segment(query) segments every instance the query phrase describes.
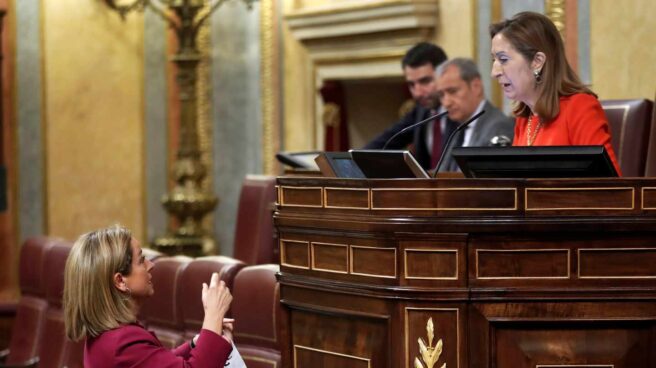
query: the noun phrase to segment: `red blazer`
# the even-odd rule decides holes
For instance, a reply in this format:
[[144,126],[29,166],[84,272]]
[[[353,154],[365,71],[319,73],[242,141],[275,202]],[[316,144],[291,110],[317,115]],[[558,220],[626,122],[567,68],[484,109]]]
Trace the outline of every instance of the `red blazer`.
[[[560,97],[560,112],[554,120],[543,125],[535,137],[533,144],[539,146],[597,145],[604,145],[620,177],[621,173],[611,142],[610,129],[604,112],[598,100],[592,95],[580,93],[572,95]],[[528,117],[517,117],[515,127],[513,146],[527,146],[527,131]],[[535,121],[532,126],[535,130]]]
[[165,349],[153,333],[146,330],[140,325],[135,323],[104,332],[95,338],[87,338],[84,353],[84,366],[96,368],[133,367],[153,368],[202,367],[222,368],[227,360],[229,355],[232,350],[232,346],[224,338],[209,330],[202,329],[195,348],[191,348],[190,344],[186,343],[173,350]]

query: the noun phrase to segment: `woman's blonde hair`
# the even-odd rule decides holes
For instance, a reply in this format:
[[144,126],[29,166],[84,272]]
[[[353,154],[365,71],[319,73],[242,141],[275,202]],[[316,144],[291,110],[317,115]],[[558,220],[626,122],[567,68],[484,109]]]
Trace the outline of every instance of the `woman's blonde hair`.
[[[541,80],[539,97],[535,104],[533,112],[537,114],[547,122],[555,118],[559,113],[559,100],[561,96],[566,96],[578,93],[584,93],[596,96],[589,88],[584,85],[567,61],[564,45],[561,36],[553,22],[545,15],[532,12],[519,12],[510,19],[491,25],[489,30],[492,38],[500,32],[524,58],[531,64],[537,52],[543,52],[546,56],[546,60],[539,74]],[[531,112],[529,107],[522,102],[518,102],[513,111],[517,116],[528,117]]]
[[120,325],[133,322],[137,319],[132,310],[132,302],[130,297],[119,290],[114,286],[114,274],[118,272],[124,275],[129,275],[131,271],[132,254],[131,243],[132,236],[129,229],[116,225],[111,227],[90,232],[79,237],[72,248],[65,267],[65,278],[63,302],[66,336],[73,341],[79,341],[89,336],[94,337],[105,331],[116,328]]

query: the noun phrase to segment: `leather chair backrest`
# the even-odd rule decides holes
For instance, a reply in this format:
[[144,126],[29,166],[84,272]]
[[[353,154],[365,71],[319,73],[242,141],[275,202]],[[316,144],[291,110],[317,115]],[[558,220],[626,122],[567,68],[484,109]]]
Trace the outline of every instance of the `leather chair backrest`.
[[[186,267],[182,273],[178,287],[180,291],[178,294],[178,302],[182,307],[182,314],[185,333],[185,339],[190,339],[200,331],[204,317],[204,311],[201,298],[202,294],[202,283],[209,284],[212,273],[217,272],[219,276],[231,290],[235,276],[246,264],[236,259],[224,256],[209,256],[195,259]],[[230,313],[226,317],[230,317]]]
[[249,175],[243,180],[239,201],[234,244],[234,257],[250,265],[257,264],[278,263],[277,248],[274,238],[273,211],[276,200],[275,176]]
[[613,147],[617,156],[618,163],[622,171],[623,176],[628,177],[645,177],[652,117],[653,102],[645,99],[638,99],[636,100],[603,100],[601,103],[611,128],[612,142]]
[[183,256],[178,256],[174,257],[160,257],[155,260],[155,265],[151,271],[152,281],[155,291],[154,295],[147,299],[141,308],[139,319],[143,321],[148,330],[154,332],[165,347],[171,349],[180,345],[184,342],[184,335],[182,315],[182,307],[178,295],[180,292],[180,279],[184,270],[192,260],[192,258]]
[[9,343],[9,354],[6,361],[7,364],[22,364],[36,358],[38,354],[40,343],[40,338],[44,325],[47,302],[45,298],[45,276],[43,271],[46,255],[51,246],[55,243],[56,239],[42,236],[28,238],[21,247],[19,265],[19,279],[21,294],[17,306],[11,337]]
[[[647,159],[645,171],[645,177],[652,177],[656,176],[656,108],[652,108],[652,116],[650,134],[648,151],[647,155]],[[656,98],[653,100],[656,101]]]
[[74,366],[81,366],[81,362],[73,362],[71,357],[82,357],[81,349],[83,348],[83,344],[79,342],[75,343],[70,341],[65,337],[64,316],[62,308],[62,300],[64,284],[64,272],[65,266],[72,244],[67,242],[61,241],[53,245],[48,251],[44,268],[44,272],[47,277],[45,285],[46,289],[46,299],[48,302],[48,308],[46,312],[45,321],[39,353],[39,368],[57,368],[69,365]]
[[279,326],[284,315],[280,303],[280,292],[279,285],[276,279],[276,273],[280,270],[278,265],[269,264],[244,267],[237,275],[234,284],[232,309],[235,320],[235,342],[248,367],[264,367],[279,366],[282,346]]

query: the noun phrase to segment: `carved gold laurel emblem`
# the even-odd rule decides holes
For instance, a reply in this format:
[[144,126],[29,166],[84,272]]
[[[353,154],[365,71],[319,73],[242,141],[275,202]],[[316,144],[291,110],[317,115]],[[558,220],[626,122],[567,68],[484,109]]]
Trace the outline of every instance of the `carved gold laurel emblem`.
[[[426,327],[428,339],[428,346],[421,337],[417,339],[418,341],[421,360],[416,356],[414,363],[414,368],[433,368],[441,356],[443,348],[443,343],[442,339],[439,339],[433,348],[432,343],[434,336],[434,325],[433,326],[432,316],[428,321]],[[446,368],[446,362],[440,367],[442,368]]]

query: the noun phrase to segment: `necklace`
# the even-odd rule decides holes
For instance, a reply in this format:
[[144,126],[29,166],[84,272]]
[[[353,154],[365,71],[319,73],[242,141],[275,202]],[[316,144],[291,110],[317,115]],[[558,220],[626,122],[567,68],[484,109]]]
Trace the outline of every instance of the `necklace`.
[[534,114],[530,114],[528,119],[527,128],[527,146],[532,146],[542,125],[542,121],[536,116],[537,121],[538,119],[537,127],[536,125],[534,132],[533,129],[533,120]]

